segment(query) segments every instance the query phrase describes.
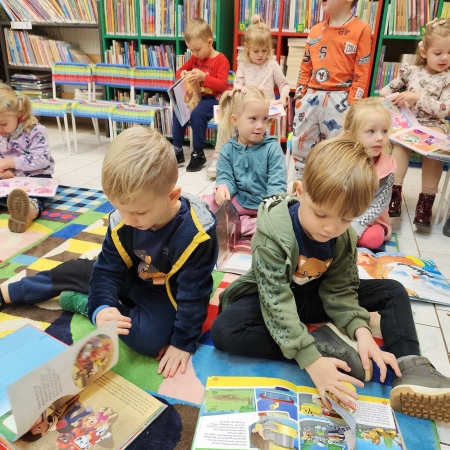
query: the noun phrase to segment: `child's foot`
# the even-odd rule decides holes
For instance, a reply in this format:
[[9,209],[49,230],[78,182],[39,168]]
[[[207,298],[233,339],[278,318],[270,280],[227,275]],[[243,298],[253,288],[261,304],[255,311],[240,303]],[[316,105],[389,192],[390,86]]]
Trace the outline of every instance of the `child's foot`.
[[185,161],[184,155],[183,148],[178,148],[174,147],[175,153],[177,159],[177,163],[180,164],[184,163]]
[[186,169],[187,172],[195,172],[200,171],[206,162],[206,158],[204,154],[202,153],[198,153],[194,152],[192,155],[191,159]]
[[71,291],[62,291],[59,297],[59,305],[62,309],[70,312],[79,313],[87,317],[88,305],[88,295],[82,293]]
[[310,333],[315,339],[315,346],[324,357],[333,357],[346,362],[351,369],[351,372],[343,372],[361,381],[370,381],[372,377],[372,373],[373,369],[371,360],[370,362],[370,369],[366,371],[363,367],[360,356],[357,351],[357,343],[342,333],[332,324],[327,324],[314,330]]
[[210,165],[207,169],[206,172],[206,176],[210,178],[216,178],[216,170],[217,162],[219,155],[219,153],[215,153],[217,152],[213,153],[211,157],[212,159],[212,161]]
[[427,358],[420,356],[410,356],[399,362],[399,367],[403,376],[395,379],[393,383],[393,388],[390,395],[390,401],[393,409],[404,414],[420,418],[449,422],[450,420],[450,378],[446,377],[437,371]]
[[23,233],[26,229],[37,216],[39,212],[39,208],[35,199],[30,199],[25,191],[21,189],[14,189],[9,195],[7,199],[7,207],[11,217],[8,220],[8,227],[11,232],[18,233]]

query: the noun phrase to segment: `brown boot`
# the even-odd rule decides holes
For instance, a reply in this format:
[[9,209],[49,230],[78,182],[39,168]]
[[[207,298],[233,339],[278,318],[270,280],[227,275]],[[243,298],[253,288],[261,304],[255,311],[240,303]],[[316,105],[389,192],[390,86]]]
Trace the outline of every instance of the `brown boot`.
[[417,205],[416,204],[415,217],[413,223],[420,226],[425,227],[430,227],[431,225],[432,209],[435,198],[435,194],[430,194],[420,193]]
[[401,216],[401,212],[402,190],[402,186],[398,185],[393,185],[392,190],[391,200],[389,204],[389,216],[392,217],[397,217]]
[[8,227],[11,232],[18,233],[23,233],[37,216],[39,211],[37,203],[35,199],[30,199],[25,191],[21,189],[15,189],[8,195],[7,202],[7,206],[11,217],[8,220]]

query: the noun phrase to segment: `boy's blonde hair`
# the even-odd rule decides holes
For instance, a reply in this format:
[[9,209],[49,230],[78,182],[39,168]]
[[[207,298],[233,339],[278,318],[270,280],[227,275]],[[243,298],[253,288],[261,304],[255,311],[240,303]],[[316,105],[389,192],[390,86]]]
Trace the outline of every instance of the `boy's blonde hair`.
[[234,114],[237,118],[244,111],[246,103],[251,102],[260,102],[262,108],[267,108],[267,115],[270,104],[270,102],[264,91],[255,86],[249,86],[241,89],[225,90],[221,97],[219,104],[219,118],[220,126],[224,128],[227,132],[230,135],[234,134],[235,129],[231,121],[231,115]]
[[129,128],[118,135],[112,142],[104,159],[102,170],[102,185],[104,193],[108,198],[119,199],[121,204],[133,203],[136,198],[144,194],[151,196],[167,194],[176,183],[178,178],[178,166],[174,150],[170,144],[157,130],[147,127],[140,126]]
[[247,29],[244,36],[244,40],[245,56],[248,62],[251,62],[250,57],[250,48],[257,48],[268,47],[267,61],[271,60],[273,56],[273,49],[271,31],[269,27],[265,23],[261,17],[257,14],[252,16],[251,21],[252,23]]
[[442,37],[446,38],[450,37],[450,19],[445,19],[435,18],[434,20],[428,23],[425,27],[425,31],[422,39],[419,43],[416,52],[415,65],[426,65],[426,59],[420,55],[420,49],[422,49],[426,52],[429,48],[432,43],[433,39],[437,37]]
[[31,103],[27,96],[18,92],[13,90],[10,86],[1,83],[0,88],[0,114],[4,114],[14,116],[19,118],[23,124],[24,130],[28,132],[32,130],[35,125],[38,121],[36,117],[32,115],[32,108]]
[[389,132],[391,131],[392,123],[392,118],[388,110],[384,105],[381,99],[373,97],[374,98],[368,98],[362,99],[355,103],[348,111],[345,116],[344,123],[344,133],[348,133],[349,137],[356,139],[359,131],[366,125],[368,120],[376,113],[377,113],[383,117],[386,123]]
[[361,143],[355,140],[342,137],[338,137],[321,142],[315,146],[306,158],[304,174],[302,180],[303,189],[307,192],[312,201],[318,206],[329,205],[333,207],[342,218],[352,219],[361,215],[369,208],[373,201],[379,182],[374,166],[373,159]]
[[200,18],[195,18],[190,20],[189,20],[186,26],[185,33],[185,40],[188,44],[192,39],[200,39],[206,41],[211,38],[212,40],[212,31],[210,27],[206,21]]

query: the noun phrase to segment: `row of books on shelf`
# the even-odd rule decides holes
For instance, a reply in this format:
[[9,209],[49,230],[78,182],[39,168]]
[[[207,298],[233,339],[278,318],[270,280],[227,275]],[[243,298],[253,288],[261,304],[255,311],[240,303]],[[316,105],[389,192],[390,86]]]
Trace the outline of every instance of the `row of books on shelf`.
[[[281,26],[283,31],[288,32],[304,32],[308,31],[316,24],[325,19],[321,0],[285,0]],[[281,8],[281,0],[241,0],[239,8],[239,29],[244,30],[249,25],[253,14],[259,14],[268,25],[274,31],[279,29]],[[360,0],[353,9],[353,13],[362,20],[368,23],[373,30],[377,16],[380,2],[377,0],[372,0],[366,1]]]
[[46,67],[51,68],[55,62],[81,62],[93,64],[92,60],[74,44],[63,41],[50,39],[46,36],[36,35],[26,32],[5,28],[4,33],[8,60],[11,65],[38,67]]
[[[44,99],[53,98],[52,82],[52,78],[51,74],[13,74],[11,77],[11,87],[26,95],[32,99],[40,98]],[[57,95],[61,94],[59,85],[57,88]]]
[[184,65],[187,60],[192,56],[192,53],[188,48],[183,55],[176,55],[176,59],[175,57],[176,63],[176,70],[177,70]]
[[108,49],[105,50],[104,55],[104,62],[111,64],[123,64],[128,65],[132,67],[139,65],[139,53],[136,51],[135,46],[136,45],[134,41],[126,42],[128,41],[122,41],[112,40],[111,44]]
[[441,10],[440,18],[450,18],[450,4],[449,2],[445,2],[443,5],[442,12]]
[[386,17],[387,18],[384,33],[388,35],[422,35],[421,29],[431,20],[437,16],[439,3],[438,0],[390,0]]
[[397,77],[399,69],[401,68],[404,63],[413,64],[415,59],[415,54],[404,54],[400,55],[400,62],[385,62],[384,58],[386,46],[382,46],[380,57],[380,63],[378,67],[378,70],[374,88],[375,93],[379,93],[382,88],[388,84],[395,78]]
[[287,64],[287,68],[285,76],[292,90],[297,84],[300,67],[302,62],[305,49],[306,42],[306,38],[288,38],[288,54],[286,64]]
[[142,36],[176,36],[178,26],[178,35],[183,36],[188,21],[193,18],[201,17],[207,21],[213,31],[213,35],[215,35],[217,17],[217,0],[186,0],[181,4],[177,4],[172,0],[105,0],[104,3],[105,24],[106,34],[113,35],[138,35],[138,29],[137,23],[138,19],[137,12],[139,12],[140,20],[140,32]]
[[172,45],[148,45],[142,44],[140,54],[141,52],[141,65],[145,66],[154,67],[162,67],[174,70],[175,66],[175,53],[174,49]]
[[78,1],[68,0],[41,0],[37,1],[31,0],[0,0],[0,3],[12,21],[28,21],[41,23],[44,22],[70,23],[98,23],[97,5],[95,0],[82,0]]

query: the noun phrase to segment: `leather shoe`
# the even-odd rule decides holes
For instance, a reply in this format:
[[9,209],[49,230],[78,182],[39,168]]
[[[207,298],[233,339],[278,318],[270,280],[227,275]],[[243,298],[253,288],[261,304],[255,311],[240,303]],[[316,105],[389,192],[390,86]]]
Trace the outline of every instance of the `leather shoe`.
[[443,234],[448,237],[450,237],[450,215],[449,217],[444,225],[443,230]]
[[416,204],[415,217],[413,223],[420,226],[429,228],[431,225],[432,209],[435,198],[435,194],[430,194],[420,193],[417,205]]
[[393,185],[392,190],[391,200],[389,204],[389,216],[392,217],[397,217],[401,216],[401,212],[402,190],[402,186],[397,185]]

